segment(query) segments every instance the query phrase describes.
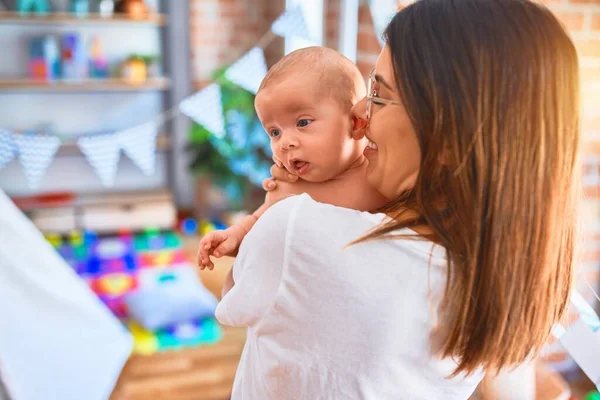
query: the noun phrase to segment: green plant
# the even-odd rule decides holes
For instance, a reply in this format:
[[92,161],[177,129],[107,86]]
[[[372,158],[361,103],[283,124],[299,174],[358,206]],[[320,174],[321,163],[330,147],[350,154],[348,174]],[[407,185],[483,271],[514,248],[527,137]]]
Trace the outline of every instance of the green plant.
[[226,66],[214,73],[213,80],[220,85],[226,132],[225,137],[218,137],[197,123],[193,123],[190,129],[188,151],[193,156],[189,167],[195,175],[209,177],[215,185],[225,190],[233,208],[239,208],[253,189],[259,187],[263,178],[267,176],[272,163],[268,137],[262,128],[254,110],[254,95],[229,81],[224,76]]

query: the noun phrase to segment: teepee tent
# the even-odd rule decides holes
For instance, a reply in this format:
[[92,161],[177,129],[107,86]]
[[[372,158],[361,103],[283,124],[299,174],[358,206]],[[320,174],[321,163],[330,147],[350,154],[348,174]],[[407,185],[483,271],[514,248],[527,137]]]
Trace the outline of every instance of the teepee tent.
[[0,376],[11,400],[27,400],[76,399],[99,400],[108,398],[132,349],[132,338],[126,330],[71,268],[56,252],[32,223],[18,209],[0,189]]

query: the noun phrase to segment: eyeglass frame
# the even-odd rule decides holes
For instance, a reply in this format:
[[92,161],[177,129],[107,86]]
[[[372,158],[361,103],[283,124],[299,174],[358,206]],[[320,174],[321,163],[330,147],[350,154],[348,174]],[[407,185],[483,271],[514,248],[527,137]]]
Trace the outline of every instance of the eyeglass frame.
[[375,76],[375,70],[372,70],[369,76],[369,79],[367,83],[366,110],[366,120],[369,121],[371,116],[371,108],[374,101],[380,105],[399,105],[403,104],[397,101],[396,101],[374,96],[373,95],[373,85],[376,81]]

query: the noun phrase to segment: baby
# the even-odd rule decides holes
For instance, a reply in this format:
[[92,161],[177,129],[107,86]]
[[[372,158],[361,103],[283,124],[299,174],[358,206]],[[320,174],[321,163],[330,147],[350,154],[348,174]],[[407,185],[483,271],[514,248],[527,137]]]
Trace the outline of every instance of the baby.
[[386,199],[366,182],[367,163],[363,153],[368,144],[367,139],[358,134],[364,127],[364,121],[354,120],[351,111],[352,106],[365,96],[365,82],[357,67],[348,59],[336,51],[322,47],[308,47],[288,54],[271,68],[262,82],[255,99],[255,106],[258,117],[271,140],[271,147],[274,157],[292,174],[299,178],[294,184],[279,182],[276,190],[267,194],[265,202],[259,209],[224,231],[213,231],[204,236],[200,243],[198,258],[201,269],[214,267],[209,255],[217,257],[236,253],[241,241],[268,207],[283,197],[306,192],[317,201],[343,207],[366,211],[385,205]]

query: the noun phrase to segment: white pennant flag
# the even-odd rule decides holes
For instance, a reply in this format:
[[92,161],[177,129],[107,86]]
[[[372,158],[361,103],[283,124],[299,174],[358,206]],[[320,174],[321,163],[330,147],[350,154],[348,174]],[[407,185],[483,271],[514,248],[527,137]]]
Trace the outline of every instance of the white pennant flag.
[[271,26],[271,31],[276,34],[283,37],[299,37],[311,40],[311,36],[308,29],[301,4],[300,4],[292,9],[288,10],[283,13],[275,20]]
[[79,147],[86,158],[95,171],[102,183],[106,187],[110,187],[114,185],[120,153],[120,143],[118,142],[116,134],[112,133],[80,137],[77,142]]
[[16,154],[16,146],[15,141],[13,137],[13,133],[3,129],[0,129],[0,170],[4,167],[11,161],[15,158]]
[[29,187],[33,189],[37,188],[42,178],[53,159],[54,156],[61,144],[60,139],[55,136],[27,133],[29,134],[14,135],[19,153],[19,160],[21,164],[28,181]]
[[256,94],[261,83],[267,72],[267,67],[264,55],[263,49],[259,47],[254,47],[229,67],[225,73],[226,78],[237,85],[255,94]]
[[122,131],[117,133],[121,147],[126,155],[133,161],[135,165],[139,167],[145,175],[149,176],[155,173],[156,147],[156,140],[158,133],[158,125],[154,122],[149,122],[142,125]]
[[225,134],[225,129],[223,115],[223,111],[220,86],[216,83],[212,83],[197,93],[183,100],[179,105],[180,111],[204,127],[219,138],[223,138]]
[[385,45],[383,32],[387,26],[398,11],[399,9],[398,0],[379,0],[370,2],[371,3],[363,6],[368,8],[370,11],[374,27],[375,33],[381,46]]

